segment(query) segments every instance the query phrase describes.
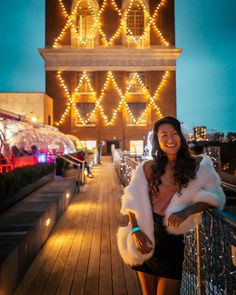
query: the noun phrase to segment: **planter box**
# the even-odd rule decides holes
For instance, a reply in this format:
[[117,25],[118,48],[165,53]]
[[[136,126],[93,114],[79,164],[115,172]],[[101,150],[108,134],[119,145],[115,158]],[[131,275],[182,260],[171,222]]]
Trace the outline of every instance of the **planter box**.
[[49,174],[41,178],[33,183],[26,186],[20,190],[21,191],[17,193],[4,199],[1,199],[0,202],[0,213],[4,211],[17,202],[24,198],[31,193],[36,190],[40,187],[53,179],[53,174]]

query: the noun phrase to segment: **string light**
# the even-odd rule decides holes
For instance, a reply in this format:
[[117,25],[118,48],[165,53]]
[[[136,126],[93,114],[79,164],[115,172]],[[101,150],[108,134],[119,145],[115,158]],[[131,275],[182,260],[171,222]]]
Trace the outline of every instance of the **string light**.
[[118,14],[120,18],[119,23],[118,29],[117,30],[110,39],[109,41],[102,29],[101,20],[101,16],[102,14],[105,10],[108,4],[108,0],[104,0],[100,10],[97,17],[97,21],[99,30],[100,35],[101,34],[103,42],[104,42],[105,46],[109,46],[113,44],[114,40],[118,38],[122,31],[122,25],[123,27],[122,20],[122,15],[121,11],[118,7],[114,0],[111,0],[111,4],[112,6]]
[[68,27],[72,27],[77,37],[82,44],[86,44],[87,43],[89,39],[91,39],[94,29],[97,25],[96,19],[98,19],[95,16],[94,11],[88,0],[86,2],[90,11],[91,14],[94,18],[94,22],[90,32],[88,33],[89,37],[85,38],[87,37],[80,36],[73,22],[75,18],[75,14],[77,13],[78,7],[80,10],[80,1],[78,1],[76,5],[71,14],[71,15],[68,14],[62,1],[63,0],[58,0],[64,16],[67,17],[67,21],[65,25],[59,35],[54,41],[53,47],[55,48],[59,47],[59,40],[60,42],[63,38],[65,34],[65,32],[70,28]]
[[[90,14],[93,18],[93,24],[90,30],[87,35],[89,36],[81,36],[74,24],[72,21],[72,25],[71,23],[72,28],[76,34],[76,36],[79,41],[82,45],[86,45],[93,37],[94,39],[95,34],[95,30],[98,26],[98,20],[95,14],[95,12],[92,6],[88,0],[87,2],[86,2],[88,6],[87,7],[89,10]],[[82,8],[83,7],[78,6],[77,10]],[[77,14],[81,14],[77,11]]]
[[[151,17],[147,8],[143,3],[142,0],[131,0],[128,7],[122,17],[122,12],[118,7],[115,0],[111,0],[110,3],[119,16],[119,23],[118,27],[116,31],[110,39],[108,39],[102,28],[101,17],[103,13],[108,5],[109,0],[104,0],[101,7],[99,11],[95,11],[91,4],[90,4],[89,0],[86,1],[90,14],[93,18],[93,24],[87,36],[81,36],[78,31],[74,24],[75,15],[80,8],[81,1],[78,1],[70,16],[68,13],[64,5],[62,0],[58,0],[61,9],[63,14],[67,19],[66,23],[59,35],[54,41],[53,47],[60,47],[59,42],[62,41],[66,31],[71,27],[75,34],[77,39],[83,46],[87,44],[90,40],[94,38],[96,34],[95,30],[97,30],[101,36],[105,46],[109,46],[114,45],[114,41],[120,36],[122,32],[126,32],[130,41],[134,43],[137,46],[141,46],[141,42],[147,38],[151,25],[152,25],[162,45],[169,46],[169,42],[166,40],[161,32],[157,27],[155,23],[155,19],[157,18],[160,8],[166,5],[167,0],[161,0],[157,6],[152,16]],[[132,30],[128,27],[127,23],[127,19],[129,14],[133,8],[134,5],[141,8],[143,12],[146,23],[144,30],[142,35],[138,36],[134,36]]]
[[65,7],[62,0],[58,0],[59,2],[59,4],[62,10],[63,14],[66,18],[69,16]]
[[129,184],[133,173],[134,169],[131,165],[130,166],[128,162],[123,156],[122,159],[120,162],[120,169],[121,175],[122,175],[124,180],[126,181],[126,185]]
[[59,125],[63,124],[65,119],[68,114],[71,107],[71,105],[70,100],[71,100],[69,91],[62,77],[61,76],[61,71],[57,71],[57,77],[59,81],[61,87],[62,87],[68,101],[67,104],[67,106],[58,123],[58,125]]
[[[84,126],[88,124],[96,113],[98,111],[102,117],[105,123],[105,125],[109,126],[113,124],[117,116],[117,113],[121,111],[123,104],[126,109],[129,115],[133,122],[137,125],[141,124],[146,114],[153,108],[156,112],[159,117],[163,117],[160,108],[156,104],[155,100],[159,99],[159,94],[165,85],[166,86],[167,79],[169,76],[169,71],[165,71],[160,83],[157,88],[153,97],[151,97],[149,91],[144,85],[138,73],[134,73],[128,85],[124,94],[122,92],[120,88],[119,88],[111,71],[109,71],[107,75],[106,80],[101,90],[100,96],[98,98],[91,85],[90,79],[85,71],[83,73],[72,95],[71,95],[65,82],[61,75],[61,71],[57,71],[57,78],[59,83],[63,90],[67,99],[67,106],[58,123],[58,125],[63,124],[65,119],[68,115],[71,108],[75,111],[78,119]],[[139,118],[135,118],[126,101],[126,98],[129,94],[130,89],[135,81],[137,81],[143,92],[148,102],[147,106]],[[88,114],[86,114],[86,120],[83,119],[78,110],[74,101],[75,95],[80,92],[83,81],[86,81],[87,84],[95,102],[95,108]],[[105,92],[111,83],[118,94],[120,99],[117,106],[113,111],[110,121],[105,113],[102,105],[102,101],[105,95]]]
[[[106,125],[111,125],[113,124],[118,112],[121,111],[122,105],[124,105],[133,122],[137,124],[137,125],[141,123],[144,117],[151,108],[154,108],[157,112],[158,116],[162,116],[160,109],[155,102],[161,89],[165,85],[165,81],[168,75],[166,70],[161,82],[156,91],[153,98],[151,96],[137,73],[134,74],[132,79],[129,84],[124,95],[117,85],[112,73],[109,71],[105,83],[98,98],[97,97],[92,87],[86,72],[83,72],[79,82],[72,95],[71,96],[68,88],[63,79],[59,70],[56,75],[58,79],[67,99],[67,106],[59,121],[57,125],[63,124],[65,119],[68,115],[70,110],[74,110],[79,120],[85,125],[89,123],[97,111],[99,111]],[[108,4],[108,0],[104,0],[100,9],[96,16],[96,14],[92,6],[88,0],[86,2],[90,13],[93,17],[93,24],[90,31],[86,37],[80,35],[74,24],[75,15],[79,14],[77,10],[81,9],[80,5],[82,1],[78,1],[71,14],[69,15],[64,5],[62,0],[58,0],[63,14],[67,19],[66,23],[58,37],[56,38],[53,47],[60,47],[59,43],[64,37],[66,31],[71,27],[76,34],[76,36],[82,45],[86,45],[94,36],[95,28],[100,33],[104,42],[105,46],[109,46],[113,44],[115,39],[120,35],[122,31],[126,31],[133,42],[137,45],[141,43],[146,37],[151,25],[152,25],[163,45],[168,46],[170,44],[166,41],[161,32],[157,27],[154,20],[157,18],[160,8],[166,4],[166,0],[162,0],[157,6],[152,17],[150,16],[147,7],[143,4],[142,0],[131,0],[128,7],[124,13],[123,18],[121,11],[114,0],[109,1],[112,7],[113,7],[120,17],[120,22],[116,33],[108,40],[102,29],[101,17]],[[134,117],[126,101],[126,97],[128,94],[131,87],[135,80],[137,81],[146,97],[149,102],[141,116],[138,119]],[[86,120],[83,119],[78,110],[74,101],[75,96],[80,90],[80,89],[84,80],[87,84],[95,102],[95,108],[88,114],[86,114]],[[144,16],[147,21],[147,25],[145,27],[142,35],[138,37],[134,36],[132,31],[128,28],[127,21],[128,16],[134,4],[139,8],[143,10]],[[110,121],[105,113],[101,103],[109,83],[111,83],[116,90],[120,98],[117,108],[113,112]]]

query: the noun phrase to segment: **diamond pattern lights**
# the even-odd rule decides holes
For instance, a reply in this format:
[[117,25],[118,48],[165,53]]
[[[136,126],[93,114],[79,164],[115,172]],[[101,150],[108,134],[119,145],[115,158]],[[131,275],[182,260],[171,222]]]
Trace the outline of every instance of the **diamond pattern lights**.
[[[157,27],[156,22],[160,9],[165,6],[167,0],[161,0],[157,6],[152,16],[150,15],[147,7],[143,4],[142,0],[131,0],[127,9],[123,13],[118,7],[115,0],[104,0],[100,9],[97,11],[93,8],[89,1],[89,0],[78,1],[71,13],[71,14],[68,13],[64,5],[62,0],[58,0],[63,16],[66,18],[66,22],[60,33],[54,41],[53,47],[57,48],[61,46],[60,43],[63,39],[66,32],[71,27],[79,41],[82,45],[86,45],[98,32],[101,36],[105,46],[110,46],[114,45],[114,41],[119,37],[122,32],[126,32],[134,43],[138,46],[145,39],[150,28],[152,26],[157,35],[162,45],[168,47],[169,43],[165,38],[162,33]],[[144,14],[145,22],[145,26],[142,35],[138,36],[134,36],[132,30],[128,27],[127,23],[127,19],[129,14],[133,7],[134,3],[139,5],[142,9]],[[108,39],[102,28],[102,16],[108,5],[111,5],[112,7],[117,13],[119,17],[119,24],[117,29],[115,33]],[[74,21],[76,16],[79,12],[81,8],[81,3],[86,3],[88,9],[90,14],[93,18],[93,23],[86,36],[83,36],[80,34],[75,26]]]
[[[125,108],[132,120],[138,126],[143,120],[148,111],[152,108],[156,110],[158,116],[162,117],[161,111],[156,102],[162,89],[165,86],[170,73],[169,71],[165,71],[163,75],[160,83],[157,88],[153,97],[152,98],[148,90],[144,85],[137,72],[134,74],[127,87],[124,94],[119,88],[112,72],[110,70],[107,74],[106,80],[102,88],[99,97],[92,87],[90,80],[86,72],[83,72],[81,77],[77,86],[72,94],[69,92],[68,87],[63,79],[61,71],[57,71],[57,78],[60,85],[64,93],[67,100],[66,108],[59,121],[56,125],[62,125],[65,119],[69,114],[70,109],[74,110],[78,119],[82,124],[86,126],[91,120],[95,114],[100,114],[102,117],[106,126],[112,125],[117,117],[117,113],[121,111],[122,107]],[[145,96],[147,100],[146,107],[145,109],[139,118],[135,118],[127,102],[127,97],[130,91],[131,86],[132,86],[135,80],[138,83],[142,90],[142,92]],[[74,99],[76,94],[80,93],[80,88],[84,80],[87,84],[95,102],[95,107],[90,113],[86,115],[86,120],[82,117],[77,108]],[[104,111],[103,104],[103,99],[106,91],[109,86],[112,86],[117,92],[119,97],[119,101],[117,107],[113,111],[111,118],[109,119],[107,115]]]

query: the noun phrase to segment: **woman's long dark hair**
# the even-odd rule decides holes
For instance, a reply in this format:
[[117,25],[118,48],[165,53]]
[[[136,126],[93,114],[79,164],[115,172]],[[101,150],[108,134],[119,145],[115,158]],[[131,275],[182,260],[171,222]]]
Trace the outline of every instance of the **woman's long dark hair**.
[[165,172],[166,167],[168,160],[167,156],[161,149],[158,140],[157,134],[159,126],[165,123],[171,124],[175,129],[180,137],[181,141],[181,146],[177,154],[176,160],[174,168],[174,177],[177,184],[179,185],[178,194],[181,195],[181,187],[187,187],[189,180],[195,178],[197,165],[195,160],[191,156],[188,147],[187,143],[181,131],[181,126],[179,121],[173,117],[164,117],[155,123],[153,130],[153,143],[152,154],[154,161],[154,163],[151,168],[152,170],[151,177],[149,181],[149,192],[151,197],[157,197],[159,193],[159,186],[162,182],[161,177]]

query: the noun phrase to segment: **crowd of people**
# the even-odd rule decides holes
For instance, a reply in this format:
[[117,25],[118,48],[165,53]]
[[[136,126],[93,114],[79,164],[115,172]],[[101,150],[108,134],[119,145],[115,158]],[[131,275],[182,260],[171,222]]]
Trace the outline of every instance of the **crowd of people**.
[[[2,148],[2,152],[0,154],[0,164],[2,165],[13,164],[15,158],[23,157],[28,156],[40,156],[41,154],[39,150],[36,145],[32,145],[30,150],[25,149],[24,145],[19,147],[19,148],[15,145],[11,146],[7,143],[4,143]],[[77,159],[81,161],[80,166],[81,170],[82,168],[82,162],[84,162],[84,167],[88,177],[92,178],[93,177],[94,177],[91,171],[91,167],[89,163],[88,158],[86,155],[86,151],[84,150],[79,150],[76,154]],[[101,164],[102,152],[102,141],[98,141],[97,144],[96,150],[97,164]]]
[[24,145],[19,148],[15,145],[14,144],[11,148],[9,145],[10,144],[5,143],[3,147],[2,153],[0,155],[0,163],[3,164],[11,164],[15,158],[26,156],[38,156],[40,155],[40,151],[38,149],[36,145],[32,145],[30,151],[25,149]]

